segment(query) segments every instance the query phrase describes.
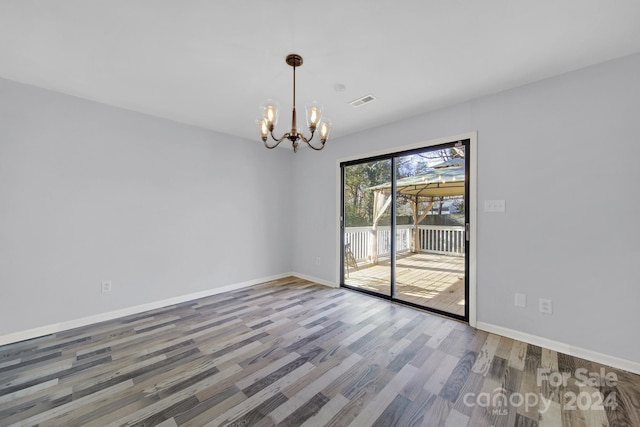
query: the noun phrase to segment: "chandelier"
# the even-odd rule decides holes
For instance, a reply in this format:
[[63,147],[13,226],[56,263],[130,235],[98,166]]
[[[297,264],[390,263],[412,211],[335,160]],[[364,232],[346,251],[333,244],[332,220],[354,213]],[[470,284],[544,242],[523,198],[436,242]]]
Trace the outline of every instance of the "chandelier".
[[[300,140],[304,141],[311,148],[318,151],[323,149],[329,133],[330,124],[327,120],[321,121],[322,108],[314,102],[313,104],[307,107],[307,125],[310,132],[310,137],[306,138],[297,127],[296,114],[296,68],[301,66],[303,62],[302,56],[295,54],[291,54],[286,57],[286,63],[293,68],[293,102],[291,130],[278,138],[273,135],[273,131],[277,122],[278,114],[278,107],[274,102],[269,101],[261,107],[264,115],[262,119],[258,122],[261,136],[266,148],[272,149],[278,146],[283,140],[287,139],[291,141],[294,152],[297,152]],[[312,145],[312,140],[317,129],[318,135],[321,145]],[[274,142],[271,146],[267,141],[270,135]]]

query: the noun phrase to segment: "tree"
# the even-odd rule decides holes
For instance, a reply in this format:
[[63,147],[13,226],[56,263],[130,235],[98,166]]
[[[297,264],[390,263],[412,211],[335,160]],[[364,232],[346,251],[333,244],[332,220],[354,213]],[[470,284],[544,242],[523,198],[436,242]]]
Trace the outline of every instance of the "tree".
[[373,191],[369,190],[370,187],[390,182],[391,178],[390,168],[391,162],[387,160],[352,165],[345,167],[344,203],[345,213],[345,224],[347,227],[352,226],[361,226],[370,224],[373,220]]
[[417,155],[432,163],[439,163],[447,161],[456,158],[464,158],[464,147],[453,147],[447,149],[437,150],[419,154]]
[[465,212],[465,202],[463,197],[457,197],[453,202],[453,204],[456,209],[458,213],[464,214]]

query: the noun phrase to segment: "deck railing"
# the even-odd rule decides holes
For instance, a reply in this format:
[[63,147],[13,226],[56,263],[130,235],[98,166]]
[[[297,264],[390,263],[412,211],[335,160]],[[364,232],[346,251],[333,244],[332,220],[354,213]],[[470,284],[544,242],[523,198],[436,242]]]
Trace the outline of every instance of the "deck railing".
[[[420,252],[438,253],[442,254],[460,256],[464,255],[464,227],[450,226],[430,226],[420,225],[418,230],[420,238]],[[350,248],[355,259],[359,261],[368,259],[371,227],[347,227],[345,231],[345,243],[350,244]],[[396,227],[396,249],[397,253],[407,252],[411,248],[413,225],[402,225]],[[391,235],[390,226],[379,226],[377,232],[377,244],[378,256],[386,256],[390,254]]]
[[458,226],[419,226],[420,246],[420,251],[424,252],[437,253],[449,255],[463,256],[465,252],[465,238],[464,227]]

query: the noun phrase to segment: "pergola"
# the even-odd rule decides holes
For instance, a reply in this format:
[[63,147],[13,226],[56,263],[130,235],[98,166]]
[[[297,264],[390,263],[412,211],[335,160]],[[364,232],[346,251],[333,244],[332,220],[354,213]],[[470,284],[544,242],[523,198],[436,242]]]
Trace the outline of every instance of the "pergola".
[[[420,246],[418,228],[419,223],[427,216],[436,201],[443,197],[461,196],[465,194],[465,184],[466,176],[465,172],[464,159],[454,158],[433,167],[425,173],[396,180],[396,190],[397,194],[405,196],[410,202],[414,227],[412,252],[417,252]],[[390,204],[392,199],[391,191],[392,187],[391,183],[386,183],[368,188],[374,191],[373,218],[369,251],[371,261],[376,264],[378,260],[377,249],[377,225],[384,212]]]

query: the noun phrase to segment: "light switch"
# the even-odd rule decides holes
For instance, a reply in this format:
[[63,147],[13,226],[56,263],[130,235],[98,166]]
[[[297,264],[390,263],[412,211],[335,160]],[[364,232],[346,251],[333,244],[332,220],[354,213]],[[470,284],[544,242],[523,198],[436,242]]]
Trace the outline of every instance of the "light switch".
[[487,212],[505,212],[505,200],[485,200],[484,203],[484,211]]

